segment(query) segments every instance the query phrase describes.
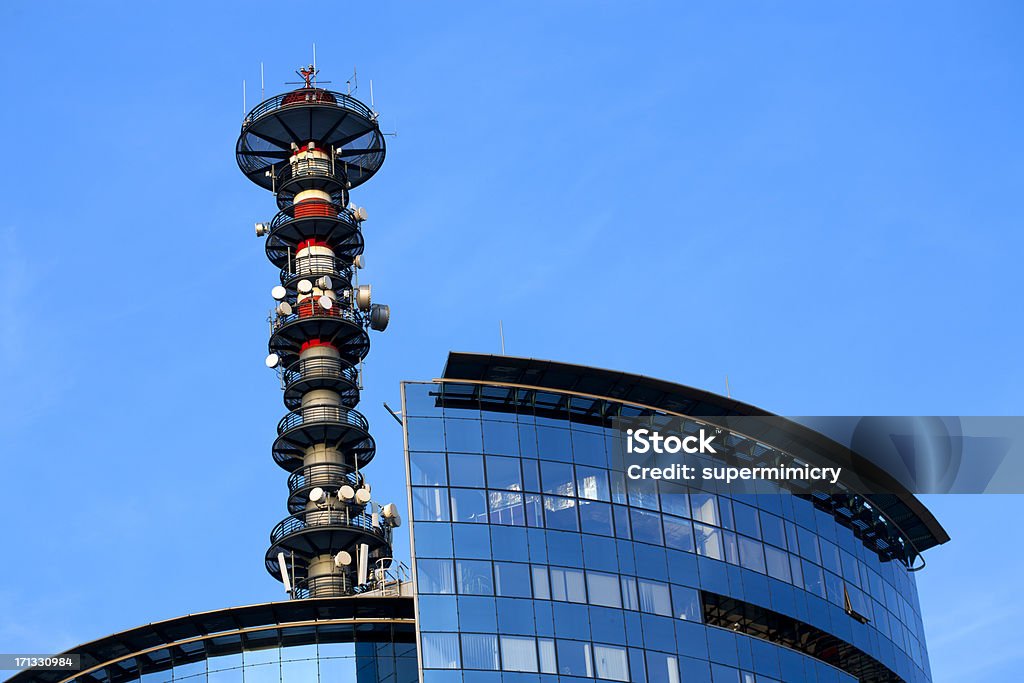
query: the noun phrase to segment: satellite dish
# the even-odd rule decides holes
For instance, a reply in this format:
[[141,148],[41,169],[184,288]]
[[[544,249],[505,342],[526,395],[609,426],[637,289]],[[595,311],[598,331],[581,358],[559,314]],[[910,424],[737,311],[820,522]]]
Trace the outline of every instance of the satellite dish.
[[320,502],[327,496],[325,492],[321,487],[316,487],[311,490],[309,494],[309,500],[315,503]]
[[355,291],[355,297],[358,308],[363,311],[368,311],[371,306],[371,286],[367,284],[368,285],[360,285]]
[[333,282],[330,276],[325,275],[317,280],[317,286],[325,290],[329,290],[333,289]]
[[304,279],[299,281],[297,287],[299,292],[304,293],[309,293],[313,288],[313,284],[308,280]]
[[385,518],[392,518],[398,514],[397,506],[393,503],[388,503],[382,507],[382,513]]
[[279,301],[284,299],[287,295],[287,291],[285,287],[279,285],[272,288],[271,294],[274,299]]
[[287,302],[282,301],[276,308],[277,313],[282,316],[287,316],[292,314],[292,309],[291,305]]
[[325,310],[330,310],[333,305],[333,301],[329,296],[324,295],[319,297],[318,302],[320,307]]
[[335,566],[339,568],[348,566],[352,564],[353,560],[351,554],[346,551],[342,551],[338,553],[334,557]]
[[365,268],[365,256],[361,254],[355,256],[353,260],[353,264],[356,268],[361,269]]
[[367,488],[359,488],[355,493],[355,498],[356,502],[361,504],[365,504],[369,502],[371,497],[370,492]]
[[356,493],[352,486],[348,485],[343,485],[339,490],[338,495],[340,499],[345,500],[351,500],[355,497]]
[[274,353],[270,353],[265,359],[265,363],[268,368],[273,368],[277,367],[280,362],[280,358],[278,354]]
[[400,527],[402,523],[402,519],[400,515],[396,513],[394,517],[390,519],[390,522],[393,527]]
[[257,237],[263,237],[269,233],[270,229],[269,223],[261,222],[259,223],[255,223],[255,230]]

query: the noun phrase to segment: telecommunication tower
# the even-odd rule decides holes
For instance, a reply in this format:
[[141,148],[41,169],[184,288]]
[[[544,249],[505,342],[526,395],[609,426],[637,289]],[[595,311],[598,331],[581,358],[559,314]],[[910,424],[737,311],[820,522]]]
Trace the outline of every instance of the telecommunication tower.
[[288,413],[279,423],[272,451],[275,462],[288,472],[288,517],[274,527],[265,559],[267,570],[283,583],[292,598],[347,596],[373,588],[391,563],[391,535],[402,521],[394,505],[377,505],[362,471],[376,453],[366,418],[356,410],[361,388],[361,365],[370,348],[368,330],[385,330],[389,321],[389,307],[372,302],[370,284],[358,284],[357,271],[363,267],[365,209],[349,204],[349,191],[370,179],[385,161],[385,144],[374,110],[352,96],[318,87],[314,65],[301,69],[301,87],[261,102],[246,115],[236,147],[237,165],[250,180],[274,193],[279,211],[269,223],[256,223],[256,234],[266,239],[266,256],[280,272],[280,283],[270,291],[276,305],[271,314],[268,366],[279,371]]

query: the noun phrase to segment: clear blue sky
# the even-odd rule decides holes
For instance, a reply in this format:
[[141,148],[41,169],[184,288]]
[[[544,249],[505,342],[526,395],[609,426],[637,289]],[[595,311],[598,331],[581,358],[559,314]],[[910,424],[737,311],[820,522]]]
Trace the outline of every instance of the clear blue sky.
[[[353,197],[369,210],[367,279],[393,311],[392,326],[371,349],[364,404],[380,444],[374,487],[401,501],[400,432],[380,403],[397,402],[399,380],[437,377],[448,349],[499,352],[498,319],[502,319],[509,353],[629,370],[723,392],[727,374],[735,397],[784,414],[1023,414],[1021,291],[1024,44],[1019,39],[1024,10],[1018,2],[701,2],[292,3],[284,2],[52,3],[9,0],[0,9],[4,211],[0,213],[2,510],[5,556],[0,566],[0,651],[52,651],[147,621],[285,596],[261,567],[268,532],[284,513],[285,477],[268,455],[275,424],[283,411],[274,375],[263,366],[273,270],[251,225],[273,216],[273,199],[238,173],[232,152],[242,115],[241,81],[247,78],[250,108],[258,99],[260,61],[266,63],[267,93],[281,91],[316,43],[322,76],[341,88],[355,65],[364,97],[371,77],[385,130],[396,130],[383,171]],[[1021,498],[932,497],[927,500],[955,540],[932,553],[920,581],[936,682],[1017,679],[1024,654],[1013,634],[1024,606],[1013,570],[1024,562],[1021,545],[1001,545],[1022,509]]]

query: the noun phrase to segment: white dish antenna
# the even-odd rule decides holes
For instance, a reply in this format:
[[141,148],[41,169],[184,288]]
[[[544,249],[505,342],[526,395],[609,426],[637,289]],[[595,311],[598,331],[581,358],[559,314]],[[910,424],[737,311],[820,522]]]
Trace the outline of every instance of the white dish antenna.
[[370,310],[371,304],[371,285],[367,284],[368,285],[360,285],[355,291],[355,298],[358,308],[363,311],[367,311]]
[[317,280],[316,284],[320,288],[324,290],[329,290],[333,289],[333,279],[329,276],[325,275]]
[[358,255],[353,258],[353,264],[357,269],[361,269],[365,268],[365,257],[362,253]]
[[357,207],[353,209],[353,216],[355,220],[359,222],[365,222],[368,218],[368,213],[364,207]]
[[396,513],[395,516],[390,519],[390,524],[394,527],[400,527],[402,523],[402,519],[400,515]]
[[270,227],[268,223],[263,222],[255,223],[255,232],[257,237],[263,237],[267,235],[270,231]]
[[325,295],[319,297],[318,303],[321,308],[325,310],[330,310],[333,306],[333,300],[329,297]]
[[370,491],[366,488],[359,488],[355,493],[355,499],[357,503],[365,505],[370,502],[371,496]]
[[355,497],[356,493],[352,486],[348,485],[343,485],[339,490],[338,495],[341,500],[347,501],[351,500]]
[[297,288],[299,292],[303,293],[307,293],[311,292],[313,288],[313,284],[309,280],[303,279],[298,282]]
[[397,516],[398,512],[397,506],[393,503],[388,503],[382,507],[382,513],[385,518],[390,518]]
[[287,295],[287,291],[285,287],[279,285],[272,288],[271,292],[271,296],[276,300],[280,301],[284,299]]
[[323,489],[319,487],[315,487],[310,491],[309,496],[310,501],[317,503],[323,501],[326,497],[326,493]]
[[291,305],[287,302],[283,301],[278,304],[275,310],[281,316],[286,316],[291,315],[293,311]]
[[280,358],[279,355],[275,353],[271,353],[265,358],[265,363],[268,368],[274,368],[278,366],[280,362]]
[[335,555],[334,561],[336,567],[340,568],[350,566],[353,561],[352,555],[346,551],[341,551]]

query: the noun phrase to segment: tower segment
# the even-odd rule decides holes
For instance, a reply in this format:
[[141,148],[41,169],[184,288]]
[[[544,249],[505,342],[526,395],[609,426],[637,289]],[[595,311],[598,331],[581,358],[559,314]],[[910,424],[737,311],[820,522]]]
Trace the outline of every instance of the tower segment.
[[268,366],[278,370],[288,413],[280,420],[272,450],[274,461],[288,472],[287,517],[273,528],[264,563],[271,575],[282,581],[292,598],[354,595],[372,584],[374,575],[390,565],[392,529],[401,523],[395,506],[374,503],[363,469],[375,456],[375,444],[365,417],[356,410],[361,388],[361,365],[370,348],[368,330],[385,330],[390,319],[389,307],[372,302],[370,285],[358,285],[357,272],[363,265],[365,210],[349,203],[349,191],[371,178],[384,162],[385,146],[375,112],[353,96],[320,88],[315,81],[315,67],[300,69],[303,86],[261,102],[245,118],[235,151],[239,167],[250,180],[274,193],[279,211],[270,222],[256,224],[257,235],[266,239],[266,256],[279,271],[279,283],[270,291],[276,303],[271,315]]

